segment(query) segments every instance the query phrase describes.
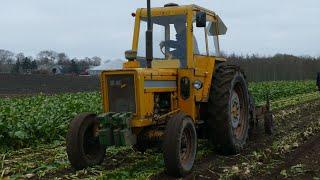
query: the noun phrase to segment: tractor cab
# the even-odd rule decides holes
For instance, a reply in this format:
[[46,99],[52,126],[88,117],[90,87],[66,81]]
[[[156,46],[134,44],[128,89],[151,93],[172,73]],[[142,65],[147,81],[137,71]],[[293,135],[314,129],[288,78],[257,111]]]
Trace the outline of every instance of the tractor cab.
[[[163,7],[155,8],[151,8],[151,25],[153,34],[152,39],[153,40],[151,49],[153,53],[151,68],[195,68],[195,60],[200,58],[202,59],[205,57],[209,59],[211,58],[220,56],[219,35],[223,35],[226,34],[227,28],[218,15],[211,11],[196,5],[192,5],[180,6],[176,4],[168,4]],[[145,33],[148,29],[148,24],[147,9],[138,9],[134,15],[135,17],[135,24],[132,51],[126,51],[126,58],[130,61],[124,64],[124,68],[147,68],[146,45],[146,38],[147,34]]]

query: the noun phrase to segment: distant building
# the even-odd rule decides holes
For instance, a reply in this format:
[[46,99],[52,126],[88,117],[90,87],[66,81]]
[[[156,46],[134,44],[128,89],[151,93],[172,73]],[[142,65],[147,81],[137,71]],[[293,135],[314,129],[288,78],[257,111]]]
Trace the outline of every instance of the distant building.
[[95,66],[90,68],[89,70],[88,68],[88,74],[92,76],[95,75],[99,75],[102,71],[107,70],[118,69],[122,69],[122,66],[125,61],[121,60],[110,60],[106,61],[99,66]]
[[62,74],[63,72],[63,67],[60,65],[53,65],[55,66],[51,66],[50,69],[50,73],[53,74]]
[[38,71],[42,72],[46,72],[46,74],[52,74],[56,75],[59,74],[63,74],[63,66],[59,65],[42,65],[38,66]]

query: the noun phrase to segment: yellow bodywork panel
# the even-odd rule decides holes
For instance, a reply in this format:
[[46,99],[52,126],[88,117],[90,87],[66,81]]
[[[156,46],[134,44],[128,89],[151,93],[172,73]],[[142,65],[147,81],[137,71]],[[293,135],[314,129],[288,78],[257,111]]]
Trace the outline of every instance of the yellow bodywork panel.
[[[192,87],[192,83],[194,80],[194,70],[192,69],[179,69],[179,73],[178,78],[179,76],[178,85],[178,101],[179,109],[188,115],[195,121],[196,119],[196,110],[195,103],[194,88]],[[182,84],[181,79],[186,77],[190,80],[190,84],[189,88],[190,92],[190,96],[188,98],[184,99],[181,94],[181,87],[182,89],[181,82]]]
[[[216,15],[216,13],[208,9],[192,4],[193,5],[185,5],[169,7],[153,7],[152,10],[152,16],[165,16],[176,15],[187,14],[189,10],[190,11],[203,11],[207,13],[207,16],[215,17]],[[143,9],[139,9],[142,17],[147,17],[147,9],[145,8],[141,8]]]
[[[139,103],[140,98],[141,94],[142,93],[138,92],[140,88],[139,88],[141,85],[141,80],[140,82],[139,78],[136,78],[138,74],[137,71],[133,70],[127,70],[123,69],[121,70],[115,70],[103,71],[101,74],[101,89],[103,101],[103,111],[105,112],[109,112],[109,100],[108,93],[109,95],[107,84],[107,80],[109,76],[116,75],[134,75],[134,81],[135,89],[134,87],[135,93],[135,99],[136,103]],[[137,115],[138,115],[140,111],[139,106],[136,107],[136,112],[132,112]]]
[[140,66],[140,65],[139,61],[130,61],[123,63],[123,69],[135,68],[139,68]]
[[165,92],[171,93],[172,110],[178,109],[177,90],[177,69],[153,69],[135,68],[133,69],[112,70],[101,72],[101,89],[103,101],[103,112],[109,112],[109,105],[108,88],[107,81],[108,77],[115,75],[134,75],[135,96],[136,106],[136,111],[132,113],[134,113],[134,117],[131,123],[132,127],[143,127],[151,125],[155,122],[153,121],[154,101],[154,93],[158,93]]
[[172,60],[153,60],[152,63],[152,68],[167,69],[180,68],[180,60],[176,59],[177,60],[170,59]]
[[212,78],[215,67],[215,57],[205,56],[200,56],[196,55],[195,57],[194,55],[195,67],[195,79],[200,81],[203,82],[203,86],[202,89],[198,90],[197,89],[195,93],[196,101],[199,102],[207,102],[209,97],[211,82],[212,84]]
[[154,109],[154,93],[152,92],[144,92],[144,101],[145,113],[146,117],[152,117]]
[[177,76],[177,69],[155,69],[151,68],[153,69],[143,69],[143,73],[142,74],[144,78],[144,79],[149,80],[176,80]]
[[[151,15],[154,16],[165,16],[180,15],[187,14],[188,10],[192,10],[193,9],[192,6],[188,5],[184,6],[168,7],[165,8],[163,7],[156,7],[152,8]],[[140,16],[143,17],[147,17],[147,9],[145,8],[141,9],[140,10]]]

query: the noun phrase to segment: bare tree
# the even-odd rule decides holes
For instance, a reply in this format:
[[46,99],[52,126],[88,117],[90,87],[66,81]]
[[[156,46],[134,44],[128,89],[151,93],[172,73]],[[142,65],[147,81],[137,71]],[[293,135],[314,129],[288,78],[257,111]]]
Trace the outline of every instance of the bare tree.
[[39,61],[39,64],[51,65],[55,63],[55,62],[58,58],[58,53],[54,51],[50,50],[45,50],[40,52],[39,52],[37,56],[37,60]]
[[99,66],[101,63],[102,59],[99,57],[95,56],[90,59],[93,61],[92,64],[94,66]]
[[24,53],[18,53],[16,56],[16,60],[18,61],[22,61],[25,57]]
[[68,62],[70,61],[69,57],[65,54],[67,53],[59,53],[57,56],[57,61],[59,65],[70,64]]
[[12,64],[14,60],[14,53],[10,51],[6,50],[0,49],[0,64]]
[[0,49],[0,72],[9,73],[14,60],[14,53],[11,52],[11,51]]

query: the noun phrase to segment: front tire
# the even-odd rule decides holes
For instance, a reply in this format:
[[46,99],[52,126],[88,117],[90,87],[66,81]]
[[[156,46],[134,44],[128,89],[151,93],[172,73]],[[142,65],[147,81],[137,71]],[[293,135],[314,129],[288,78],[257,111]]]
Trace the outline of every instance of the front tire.
[[249,96],[247,84],[243,73],[238,66],[222,64],[220,64],[217,69],[213,78],[208,106],[208,111],[209,117],[207,121],[209,129],[209,138],[218,151],[219,152],[226,155],[231,154],[236,154],[242,149],[246,142],[248,135],[250,114],[249,116]]
[[183,177],[190,173],[193,167],[195,159],[197,148],[197,136],[195,127],[193,122],[191,118],[182,113],[179,113],[170,118],[167,124],[165,132],[165,136],[163,146],[163,150],[164,160],[166,168],[168,174],[175,177]]
[[66,142],[66,146],[68,158],[72,166],[77,170],[79,170],[87,167],[96,165],[101,164],[105,156],[105,147],[99,143],[99,139],[98,132],[100,123],[97,119],[95,114],[88,113],[84,113],[77,116],[71,121],[67,135]]

